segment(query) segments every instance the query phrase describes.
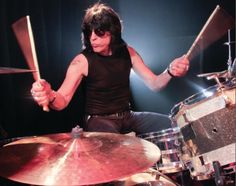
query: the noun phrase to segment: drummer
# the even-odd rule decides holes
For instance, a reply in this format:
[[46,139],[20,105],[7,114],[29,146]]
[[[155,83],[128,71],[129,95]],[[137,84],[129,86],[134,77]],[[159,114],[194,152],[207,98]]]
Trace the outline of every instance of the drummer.
[[121,21],[118,14],[110,7],[102,3],[95,3],[92,7],[88,8],[85,14],[82,24],[82,40],[83,48],[79,54],[72,60],[67,70],[66,76],[62,84],[58,90],[53,90],[50,83],[45,80],[40,80],[33,83],[31,91],[33,98],[40,106],[47,105],[52,109],[61,110],[65,108],[70,102],[76,90],[83,80],[86,86],[85,97],[85,102],[86,122],[84,126],[86,131],[90,131],[118,133],[127,133],[132,131],[138,134],[162,130],[171,127],[171,123],[168,116],[162,114],[150,112],[135,112],[131,110],[130,99],[131,99],[130,82],[129,78],[131,69],[144,81],[145,85],[153,91],[159,91],[165,87],[172,78],[185,76],[189,68],[189,60],[184,56],[174,59],[161,74],[156,74],[152,72],[135,49],[130,46],[123,40],[121,32],[122,28]]

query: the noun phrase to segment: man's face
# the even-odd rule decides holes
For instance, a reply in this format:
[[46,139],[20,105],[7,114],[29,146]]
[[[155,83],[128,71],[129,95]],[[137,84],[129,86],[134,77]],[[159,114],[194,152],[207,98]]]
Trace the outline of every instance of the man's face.
[[102,55],[110,55],[111,53],[111,51],[109,47],[111,40],[111,36],[110,32],[106,31],[96,30],[92,30],[90,37],[90,42],[94,52],[98,53]]

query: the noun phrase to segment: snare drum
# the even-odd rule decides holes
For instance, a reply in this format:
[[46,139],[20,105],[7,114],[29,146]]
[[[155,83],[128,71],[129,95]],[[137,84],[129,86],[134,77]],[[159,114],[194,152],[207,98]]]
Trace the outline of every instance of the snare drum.
[[177,172],[182,171],[184,167],[182,162],[180,158],[181,156],[183,143],[183,139],[181,134],[180,133],[180,129],[176,127],[177,128],[171,128],[156,132],[154,132],[146,133],[136,136],[151,142],[158,146],[161,151],[161,157],[160,161],[156,163],[154,168],[156,168],[162,172],[165,173],[173,173]]
[[229,165],[236,161],[235,160],[236,126],[236,108],[235,104],[236,98],[236,87],[234,82],[225,82],[222,87],[213,86],[203,91],[188,98],[175,106],[171,112],[171,118],[177,125],[180,129],[191,157],[189,161],[185,162],[185,164],[189,169],[193,177],[194,177],[200,180],[209,179],[214,171],[213,162],[218,161],[221,166]]

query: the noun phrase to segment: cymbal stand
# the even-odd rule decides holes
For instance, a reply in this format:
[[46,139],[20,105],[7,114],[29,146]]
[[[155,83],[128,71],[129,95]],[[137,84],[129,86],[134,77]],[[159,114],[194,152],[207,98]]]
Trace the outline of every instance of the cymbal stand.
[[207,81],[208,80],[214,79],[219,86],[218,88],[223,88],[224,86],[220,81],[219,79],[222,78],[227,78],[228,74],[228,72],[226,69],[225,71],[219,72],[206,73],[202,74],[199,74],[196,76],[201,77],[206,77]]
[[158,179],[158,176],[160,176],[164,178],[177,186],[182,186],[176,182],[164,174],[157,170],[153,170],[150,172],[155,174],[153,175],[156,175],[156,179]]
[[235,58],[232,65],[231,69],[231,73],[232,77],[236,77],[236,58]]
[[214,161],[213,164],[214,171],[215,173],[214,177],[216,186],[224,186],[225,184],[225,176],[223,174],[222,168],[219,162],[218,161]]
[[231,49],[231,41],[230,32],[230,28],[228,31],[228,44],[227,42],[228,48],[228,59],[227,63],[228,67],[228,77],[231,78],[232,76],[232,64]]
[[223,78],[228,79],[229,75],[229,71],[227,70],[220,72],[216,72],[201,74],[198,75],[198,77],[206,77],[208,81],[209,80],[214,79],[216,82],[218,86],[217,90],[222,93],[224,99],[226,104],[227,105],[231,106],[232,105],[232,101],[227,95],[226,96],[224,92],[225,86],[222,82],[221,84],[220,78]]
[[225,86],[220,82],[219,78],[221,77],[217,74],[213,74],[209,76],[207,76],[207,80],[209,80],[214,79],[218,85],[219,86],[218,89],[221,89]]

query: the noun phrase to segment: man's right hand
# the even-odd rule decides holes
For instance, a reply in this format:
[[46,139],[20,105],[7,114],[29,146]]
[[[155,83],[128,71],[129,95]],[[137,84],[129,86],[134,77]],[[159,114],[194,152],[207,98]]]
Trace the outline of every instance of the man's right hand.
[[33,97],[33,98],[38,104],[39,105],[44,107],[49,105],[49,104],[54,98],[54,92],[51,88],[51,85],[45,80],[44,79],[40,79],[32,84],[31,93]]

